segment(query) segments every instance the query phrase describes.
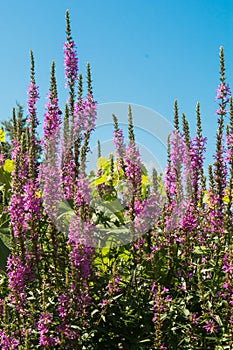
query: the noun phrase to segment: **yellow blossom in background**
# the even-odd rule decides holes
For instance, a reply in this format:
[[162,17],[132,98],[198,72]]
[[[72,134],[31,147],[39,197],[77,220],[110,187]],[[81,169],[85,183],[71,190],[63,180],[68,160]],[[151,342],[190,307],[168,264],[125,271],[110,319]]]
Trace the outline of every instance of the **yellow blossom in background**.
[[0,131],[0,142],[5,142],[5,133],[1,128]]
[[6,159],[4,164],[3,167],[4,171],[10,173],[13,171],[14,167],[14,165],[13,160],[7,159]]

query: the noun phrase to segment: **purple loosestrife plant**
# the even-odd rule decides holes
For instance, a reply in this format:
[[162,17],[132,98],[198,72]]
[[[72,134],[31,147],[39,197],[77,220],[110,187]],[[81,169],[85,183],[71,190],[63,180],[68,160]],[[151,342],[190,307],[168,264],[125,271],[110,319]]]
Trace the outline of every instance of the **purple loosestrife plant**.
[[[83,115],[83,117],[86,123],[86,126],[83,133],[83,142],[82,146],[80,150],[80,163],[81,171],[84,171],[85,169],[86,160],[87,154],[90,149],[89,148],[89,143],[91,132],[94,130],[95,126],[96,118],[97,114],[96,109],[97,103],[93,99],[92,93],[91,90],[91,81],[89,77],[88,84],[88,89],[89,91],[84,102]],[[90,66],[87,66],[88,71],[88,75],[90,75]]]
[[38,88],[35,83],[35,74],[34,59],[32,51],[31,54],[31,81],[28,90],[28,113],[27,122],[29,126],[30,137],[29,148],[29,164],[28,181],[24,184],[23,189],[23,198],[25,218],[25,223],[27,227],[27,231],[30,232],[30,239],[32,240],[32,244],[33,248],[29,255],[32,260],[31,263],[32,266],[37,266],[37,272],[39,277],[39,270],[40,250],[41,250],[38,231],[39,231],[38,223],[40,222],[41,218],[41,199],[39,193],[39,186],[37,177],[38,173],[37,154],[39,142],[36,133],[36,129],[39,124],[38,120],[37,115],[36,103],[39,97]]
[[74,41],[71,36],[70,24],[69,13],[70,12],[66,11],[66,29],[67,39],[64,45],[64,58],[65,76],[66,80],[67,78],[66,84],[67,86],[71,86],[73,87],[76,81],[78,72],[78,60],[76,46]]
[[68,9],[66,12],[66,41],[63,48],[64,56],[65,77],[66,81],[66,87],[69,87],[69,98],[66,107],[65,112],[64,123],[63,142],[61,151],[62,167],[62,175],[64,195],[66,200],[71,200],[74,193],[74,189],[75,175],[77,175],[78,170],[79,166],[78,161],[80,150],[80,132],[82,127],[80,124],[80,128],[76,129],[77,123],[77,102],[75,105],[75,86],[77,82],[78,76],[78,62],[77,51],[75,43],[71,35],[70,21],[69,14]]
[[196,134],[192,139],[190,143],[190,148],[189,152],[190,154],[191,166],[193,170],[192,184],[193,190],[193,197],[195,205],[197,205],[198,201],[200,202],[201,198],[201,176],[204,160],[204,154],[206,150],[206,146],[207,138],[202,135],[201,117],[200,114],[200,105],[201,104],[197,103],[196,108],[196,119],[197,129]]
[[[90,220],[89,210],[90,196],[90,189],[86,178],[84,174],[79,174],[76,185],[75,190],[75,213],[77,214],[72,217],[69,228],[69,234],[67,244],[69,244],[71,248],[70,255],[71,262],[74,275],[84,280],[87,280],[90,274],[90,270],[91,258],[93,254],[94,234],[96,229],[94,225]],[[77,270],[78,267],[78,272],[75,272],[75,268]]]
[[93,99],[92,89],[91,84],[91,77],[90,66],[91,65],[87,64],[87,88],[88,92],[85,99],[83,99],[82,94],[82,75],[79,76],[79,95],[77,100],[74,105],[72,114],[72,118],[70,130],[70,138],[71,146],[74,150],[74,158],[73,160],[71,156],[72,163],[74,159],[74,173],[77,178],[79,172],[83,172],[85,169],[86,157],[89,150],[89,143],[91,132],[95,129],[96,113],[96,103]]
[[[33,203],[33,198],[28,198],[28,190],[30,186],[30,181],[32,188],[29,193],[35,195],[34,190],[35,187],[32,178],[29,180],[31,172],[32,160],[32,156],[29,151],[32,144],[30,136],[27,128],[23,133],[19,123],[21,114],[19,114],[17,124],[15,117],[13,112],[13,119],[15,122],[14,138],[12,142],[14,149],[12,156],[14,163],[14,169],[12,173],[11,190],[11,196],[9,206],[9,210],[11,222],[12,240],[12,249],[11,253],[8,257],[7,267],[8,285],[9,290],[5,312],[5,318],[12,309],[12,314],[17,316],[12,328],[15,332],[16,339],[18,332],[15,328],[25,326],[24,318],[29,317],[28,308],[28,291],[35,277],[33,268],[32,259],[35,263],[35,255],[32,251],[30,246],[31,242],[34,238],[35,231],[30,232],[32,220],[35,220],[34,215],[38,210],[39,203]],[[20,108],[18,113],[21,113]],[[13,315],[10,315],[10,320]]]
[[59,201],[61,201],[63,197],[62,195],[60,162],[59,157],[59,144],[60,136],[61,112],[58,105],[57,91],[56,87],[55,68],[55,64],[53,61],[51,70],[50,91],[48,96],[48,100],[46,106],[46,111],[44,115],[44,133],[42,141],[42,145],[44,154],[44,160],[41,166],[40,171],[40,182],[42,186],[43,192],[43,204],[46,212],[52,220],[56,221],[58,213],[58,207]]
[[46,105],[46,112],[44,116],[44,137],[42,141],[43,146],[45,151],[47,151],[46,147],[50,148],[50,153],[52,150],[52,146],[56,148],[52,151],[55,152],[57,151],[57,145],[59,140],[60,132],[59,128],[60,128],[61,121],[60,116],[61,112],[58,106],[58,99],[55,93],[56,92],[51,91],[48,95],[48,101]]
[[31,143],[32,141],[31,147],[32,147],[36,148],[37,142],[35,133],[36,131],[37,126],[39,125],[39,121],[37,117],[37,110],[36,105],[37,101],[39,98],[39,87],[36,85],[35,80],[34,57],[32,51],[30,52],[31,58],[31,80],[28,89],[28,99],[27,103],[28,107],[28,114],[27,121],[29,126],[29,130],[31,134]]
[[[233,103],[232,96],[231,96],[229,101],[230,109],[230,125],[227,125],[226,135],[226,139],[227,151],[226,160],[229,165],[229,175],[226,194],[228,195],[229,201],[227,205],[226,214],[227,221],[226,225],[228,226],[228,230],[230,231],[230,227],[232,227],[232,222],[233,224],[232,217],[232,211],[233,191]],[[228,241],[230,245],[232,242],[231,236],[229,233],[228,237]]]
[[78,66],[78,61],[75,44],[73,40],[71,40],[64,43],[64,59],[65,73],[65,77],[67,80],[66,84],[69,85],[73,85],[77,78]]
[[90,266],[91,262],[90,259],[93,251],[90,245],[93,244],[93,240],[92,236],[94,235],[95,229],[93,225],[89,223],[81,221],[81,218],[74,217],[71,222],[69,230],[69,237],[67,242],[70,246],[71,251],[70,254],[70,258],[72,263],[73,269],[78,269],[78,276],[80,276],[84,279],[88,279],[90,272]]
[[165,313],[167,308],[168,308],[170,303],[171,303],[172,299],[168,293],[169,291],[170,290],[164,287],[162,288],[160,284],[153,282],[151,290],[152,291],[152,295],[153,305],[151,309],[154,313],[152,321],[154,325],[154,332],[155,330],[154,339],[154,343],[153,345],[158,349],[167,349],[162,339],[163,314]]
[[159,237],[155,233],[158,227],[163,211],[162,209],[165,203],[164,198],[158,189],[158,178],[156,170],[154,168],[152,178],[152,188],[145,194],[145,198],[135,201],[135,216],[134,223],[135,233],[137,237],[144,237],[137,242],[136,241],[136,246],[143,248],[144,244],[140,244],[146,239],[149,241],[148,248],[149,248],[147,258],[150,259],[150,255],[152,250],[150,245],[159,245]]
[[62,184],[64,195],[65,200],[71,200],[73,197],[74,193],[75,171],[75,165],[71,142],[70,134],[69,111],[68,106],[66,103],[65,109],[65,113],[63,123],[63,136],[61,150],[61,158],[62,180]]
[[14,337],[14,334],[8,335],[5,334],[4,331],[0,330],[0,341],[1,349],[4,350],[17,350],[19,345],[19,340]]
[[69,100],[68,98],[69,111],[68,118],[71,124],[70,131],[70,135],[71,143],[73,143],[73,139],[74,135],[73,131],[74,115],[75,93],[75,85],[77,81],[78,73],[78,59],[77,55],[76,46],[72,38],[71,33],[69,13],[68,9],[66,12],[66,41],[63,48],[64,52],[64,60],[65,74],[66,84],[69,88]]
[[[219,115],[225,115],[227,111],[226,110],[225,108],[229,101],[231,94],[230,88],[229,85],[224,83],[224,80],[222,80],[222,82],[218,85],[218,89],[216,90],[217,94],[216,95],[216,100],[218,101],[219,105],[219,107],[217,111],[215,112]],[[222,47],[220,50],[222,51]]]
[[57,336],[55,336],[55,332],[53,336],[51,330],[51,329],[53,326],[53,316],[47,312],[43,313],[42,313],[39,320],[38,325],[39,337],[40,335],[39,344],[41,347],[42,345],[44,349],[50,349],[58,344],[59,340]]
[[74,116],[74,123],[73,128],[75,140],[80,138],[83,141],[85,138],[87,133],[89,133],[94,130],[95,126],[96,114],[96,103],[93,99],[92,95],[88,93],[85,100],[79,100],[75,103]]
[[9,296],[10,298],[10,302],[15,308],[18,313],[26,317],[26,314],[24,310],[27,296],[26,291],[26,282],[32,280],[34,276],[30,266],[30,260],[25,263],[19,256],[10,256],[7,263],[8,281],[8,285],[10,292]]
[[218,118],[218,128],[216,136],[216,151],[214,157],[215,161],[214,166],[214,178],[216,186],[216,193],[218,198],[217,201],[218,208],[221,213],[223,212],[223,201],[224,193],[226,188],[227,174],[227,168],[225,160],[226,156],[225,155],[225,148],[223,143],[224,131],[224,117],[226,116],[227,112],[226,108],[229,101],[230,91],[229,86],[226,85],[225,80],[225,67],[223,47],[220,47],[220,83],[218,87],[217,92],[216,98],[218,102],[218,108],[217,112]]
[[233,253],[232,246],[231,244],[229,251],[225,253],[222,259],[222,270],[224,274],[224,280],[222,286],[222,290],[219,294],[219,297],[226,301],[226,312],[227,318],[229,321],[229,323],[227,327],[228,329],[228,337],[229,345],[232,346],[233,328],[233,281]]
[[230,166],[232,166],[233,159],[232,161],[233,155],[233,106],[232,95],[229,100],[230,110],[230,125],[228,126],[226,138],[227,152],[226,161],[228,161]]
[[173,241],[178,241],[183,238],[178,236],[178,231],[180,221],[183,217],[186,210],[186,206],[190,204],[189,203],[191,199],[191,195],[188,190],[187,186],[188,180],[193,178],[193,172],[191,166],[191,159],[189,149],[186,144],[181,133],[176,129],[169,137],[168,144],[169,142],[168,151],[168,162],[165,171],[165,186],[167,199],[168,199],[165,205],[166,207],[165,222],[165,230],[167,233],[167,239]]
[[[71,272],[70,278],[71,284],[69,293],[72,297],[69,299],[71,320],[66,319],[66,332],[68,337],[70,337],[68,330],[71,324],[72,318],[77,319],[77,321],[82,326],[88,322],[88,314],[86,308],[90,305],[91,299],[89,292],[88,280],[89,280],[91,273],[91,267],[93,260],[94,249],[92,248],[94,244],[94,234],[96,229],[94,224],[91,221],[89,210],[90,198],[91,200],[90,191],[87,179],[84,173],[79,173],[76,182],[74,189],[75,193],[74,200],[74,207],[75,213],[72,217],[69,226],[69,231],[68,235],[67,246],[70,252],[69,257],[70,272]],[[80,336],[77,332],[72,336],[76,338]]]
[[135,196],[139,195],[139,193],[141,182],[141,174],[142,176],[141,167],[141,163],[139,151],[136,149],[136,145],[134,144],[130,144],[126,147],[125,156],[125,172],[129,185],[132,186],[129,191],[133,190],[133,192]]
[[25,219],[24,204],[23,195],[24,187],[27,181],[29,174],[29,166],[30,162],[28,144],[26,146],[25,137],[25,132],[22,132],[19,125],[20,118],[21,118],[22,111],[19,107],[18,113],[18,117],[17,121],[15,115],[15,111],[13,108],[13,120],[15,120],[14,131],[14,138],[11,142],[13,147],[12,155],[12,159],[15,165],[13,171],[11,175],[11,196],[9,206],[9,211],[11,222],[12,232],[13,250],[18,244],[20,247],[20,254],[24,262],[25,259],[25,251],[26,253],[25,242],[27,229],[27,225]]
[[65,200],[72,200],[74,193],[75,172],[75,164],[74,162],[72,153],[68,151],[67,153],[66,151],[66,158],[63,164],[62,165],[62,180],[63,192]]
[[124,140],[123,131],[120,129],[119,128],[117,117],[113,114],[114,127],[113,140],[113,141],[115,148],[117,163],[120,167],[123,171],[124,169],[124,162],[125,152],[126,146]]
[[141,196],[142,165],[139,152],[136,146],[133,125],[131,106],[128,106],[128,129],[129,141],[128,145],[124,148],[123,138],[119,131],[116,117],[114,117],[115,131],[115,140],[117,143],[115,144],[118,155],[120,162],[122,162],[123,152],[124,152],[123,164],[119,165],[121,166],[123,165],[124,176],[123,180],[124,184],[123,197],[124,206],[126,207],[125,215],[129,216],[129,227],[131,239],[132,243],[136,239],[135,224],[134,222],[136,215],[140,213],[143,207],[144,206],[140,203],[142,199]]
[[31,124],[31,130],[30,130],[31,132],[33,128],[34,130],[39,123],[39,122],[36,116],[36,109],[35,105],[39,97],[38,86],[36,86],[35,81],[32,80],[29,85],[28,90],[28,123]]

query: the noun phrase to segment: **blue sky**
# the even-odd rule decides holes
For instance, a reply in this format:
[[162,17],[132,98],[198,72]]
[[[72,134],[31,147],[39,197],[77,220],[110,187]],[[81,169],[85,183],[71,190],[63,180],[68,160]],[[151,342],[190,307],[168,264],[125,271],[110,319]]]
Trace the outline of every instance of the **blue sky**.
[[52,59],[56,62],[59,95],[62,107],[66,99],[66,92],[64,88],[63,56],[62,49],[65,38],[65,10],[70,9],[72,34],[78,48],[80,71],[85,74],[85,66],[87,61],[91,62],[93,78],[94,95],[98,103],[123,102],[141,105],[156,111],[172,122],[174,99],[178,99],[179,111],[185,113],[190,122],[191,130],[194,131],[196,102],[200,100],[204,134],[209,138],[209,143],[213,145],[216,128],[216,117],[214,112],[216,108],[215,95],[219,77],[219,46],[224,45],[227,81],[233,88],[233,45],[232,41],[233,25],[233,0],[88,0],[41,0],[37,2],[29,0],[9,0],[0,2],[0,35],[1,45],[0,68],[0,121],[11,117],[11,110],[17,101],[26,106],[26,93],[29,80],[29,50],[33,50],[35,58],[37,83],[40,87],[40,101],[38,105],[39,117],[42,123],[45,100],[49,85],[49,74]]

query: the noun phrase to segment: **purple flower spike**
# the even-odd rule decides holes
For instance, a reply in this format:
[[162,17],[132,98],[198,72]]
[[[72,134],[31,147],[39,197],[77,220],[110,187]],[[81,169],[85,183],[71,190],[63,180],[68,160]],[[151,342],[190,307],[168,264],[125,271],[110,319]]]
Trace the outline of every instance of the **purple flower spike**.
[[[58,100],[56,96],[55,98],[53,93],[49,93],[48,97],[48,101],[45,107],[46,108],[46,112],[44,115],[44,142],[45,144],[46,140],[50,140],[51,141],[54,137],[54,136],[59,129],[60,123],[61,125],[61,120],[60,116],[61,112],[58,106]],[[59,138],[59,134],[57,134],[55,138]]]
[[47,312],[41,314],[38,324],[38,328],[40,336],[39,345],[45,346],[45,348],[50,348],[56,345],[57,344],[59,339],[57,337],[53,337],[51,334],[51,333],[50,329],[53,324],[53,320],[52,315]]
[[64,56],[65,76],[66,80],[67,78],[66,86],[70,85],[71,83],[73,86],[74,81],[77,79],[78,67],[78,61],[75,43],[74,42],[72,39],[71,41],[69,41],[65,42],[64,47]]
[[34,82],[30,82],[28,89],[28,102],[27,100],[28,108],[28,121],[31,127],[32,127],[31,123],[35,124],[33,125],[34,129],[39,123],[38,119],[36,117],[36,106],[35,108],[36,103],[39,98],[38,86],[36,86]]
[[228,112],[227,111],[225,107],[229,102],[231,94],[230,88],[229,85],[226,85],[222,83],[221,82],[218,86],[216,98],[216,100],[220,100],[219,103],[219,107],[217,111],[216,109],[216,114],[219,115],[224,115]]

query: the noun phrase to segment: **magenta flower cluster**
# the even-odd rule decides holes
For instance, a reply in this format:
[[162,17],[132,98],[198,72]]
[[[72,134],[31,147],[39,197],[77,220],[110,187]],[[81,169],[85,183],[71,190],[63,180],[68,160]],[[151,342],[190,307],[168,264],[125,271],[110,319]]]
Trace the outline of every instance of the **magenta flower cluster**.
[[1,329],[0,332],[0,341],[1,349],[4,350],[17,350],[19,345],[19,340],[15,338],[13,334],[9,336],[10,335],[6,335]]
[[51,335],[50,328],[52,324],[53,326],[53,319],[52,315],[47,312],[41,314],[38,324],[39,335],[40,337],[39,341],[39,345],[43,346],[48,349],[55,346],[58,342],[58,337],[55,337]]
[[[71,41],[66,41],[64,45],[64,60],[65,74],[65,78],[70,82],[75,82],[77,78],[78,68],[78,58],[77,56],[75,43],[72,39]],[[67,84],[69,84],[68,81]]]

